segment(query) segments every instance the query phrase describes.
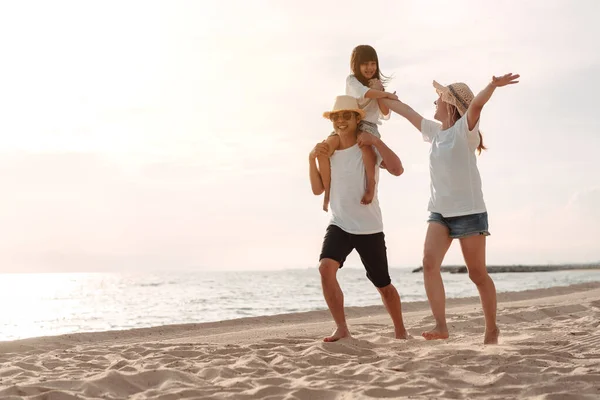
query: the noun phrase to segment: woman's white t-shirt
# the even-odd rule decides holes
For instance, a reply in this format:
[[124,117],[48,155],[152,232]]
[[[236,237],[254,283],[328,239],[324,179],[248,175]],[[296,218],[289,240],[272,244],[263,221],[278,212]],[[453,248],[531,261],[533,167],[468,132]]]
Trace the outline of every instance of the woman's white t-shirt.
[[479,131],[479,120],[471,131],[468,128],[466,113],[450,129],[441,130],[442,125],[434,121],[423,119],[421,126],[421,130],[424,140],[431,143],[430,156],[430,198],[428,211],[438,213],[445,217],[449,217],[481,213],[487,211],[483,197],[481,180],[477,165],[475,151],[480,142]]
[[390,120],[391,112],[386,115],[381,113],[377,100],[363,97],[370,88],[364,85],[353,75],[349,75],[346,80],[346,95],[356,98],[360,109],[364,110],[366,114],[364,120],[376,124],[381,125],[380,119],[385,120]]

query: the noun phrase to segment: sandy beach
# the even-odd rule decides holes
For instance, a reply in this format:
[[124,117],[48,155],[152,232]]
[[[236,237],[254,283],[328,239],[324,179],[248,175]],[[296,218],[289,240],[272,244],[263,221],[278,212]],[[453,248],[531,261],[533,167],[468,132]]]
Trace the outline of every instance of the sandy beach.
[[421,302],[404,304],[405,319],[413,339],[406,341],[393,340],[391,323],[383,307],[348,308],[347,312],[354,337],[330,344],[322,343],[321,338],[332,331],[333,325],[327,312],[321,311],[200,324],[173,325],[154,328],[46,337],[0,343],[0,399],[179,399],[183,398],[278,399],[361,399],[365,398],[490,399],[600,399],[600,282],[523,292],[499,294],[498,320],[502,333],[499,346],[482,346],[483,322],[478,298],[448,300],[447,312],[451,335],[450,340],[429,342],[420,337],[420,332],[432,324],[427,303]]

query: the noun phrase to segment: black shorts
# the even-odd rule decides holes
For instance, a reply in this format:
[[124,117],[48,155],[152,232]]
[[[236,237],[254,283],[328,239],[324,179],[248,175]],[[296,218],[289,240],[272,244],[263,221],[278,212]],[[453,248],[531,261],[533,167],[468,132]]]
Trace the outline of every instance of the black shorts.
[[329,225],[325,235],[319,260],[320,261],[326,258],[339,262],[341,268],[347,256],[351,253],[353,249],[356,249],[366,270],[368,279],[378,288],[385,287],[391,283],[388,268],[387,253],[384,236],[383,232],[372,234],[360,235],[347,233],[336,225]]

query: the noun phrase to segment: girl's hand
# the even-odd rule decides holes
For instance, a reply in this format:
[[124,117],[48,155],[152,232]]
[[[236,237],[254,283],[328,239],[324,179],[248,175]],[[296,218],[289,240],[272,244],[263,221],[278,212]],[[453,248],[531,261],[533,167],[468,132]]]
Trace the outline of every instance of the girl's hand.
[[375,78],[370,80],[369,81],[369,87],[376,90],[384,91],[384,87],[380,80]]
[[498,77],[494,76],[493,75],[491,85],[495,87],[500,87],[512,84],[514,84],[518,83],[517,79],[520,78],[520,74],[513,75],[512,73],[508,73],[508,74]]

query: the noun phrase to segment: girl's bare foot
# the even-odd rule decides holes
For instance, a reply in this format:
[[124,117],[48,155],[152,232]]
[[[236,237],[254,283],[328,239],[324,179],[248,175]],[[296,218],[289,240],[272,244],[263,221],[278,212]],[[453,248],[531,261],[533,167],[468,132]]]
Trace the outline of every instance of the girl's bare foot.
[[437,326],[435,328],[429,331],[423,332],[422,335],[426,340],[435,340],[446,339],[450,336],[449,335],[447,328],[441,328]]
[[497,326],[496,328],[490,331],[486,331],[484,337],[484,344],[498,344],[498,339],[500,332],[499,328]]
[[350,333],[347,328],[337,328],[332,335],[324,338],[323,341],[326,342],[334,342],[339,340],[343,338],[350,337]]
[[326,192],[324,196],[323,205],[323,210],[326,212],[328,212],[328,208],[330,200],[330,196],[329,193]]
[[367,185],[365,193],[362,199],[361,200],[361,204],[366,205],[370,204],[372,201],[374,197],[375,191],[375,181],[373,180],[374,181],[368,180]]

